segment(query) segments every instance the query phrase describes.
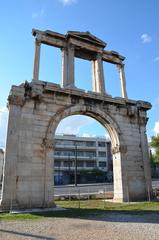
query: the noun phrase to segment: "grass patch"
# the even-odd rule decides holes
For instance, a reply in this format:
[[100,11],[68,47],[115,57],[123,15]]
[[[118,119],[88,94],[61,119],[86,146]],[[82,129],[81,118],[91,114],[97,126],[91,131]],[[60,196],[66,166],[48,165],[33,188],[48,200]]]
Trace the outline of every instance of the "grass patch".
[[[105,202],[101,200],[93,200],[85,201],[87,200],[84,200],[80,201],[80,209],[100,210],[111,211],[137,211],[135,210],[144,211],[159,211],[159,202],[148,202],[130,203],[121,203]],[[61,207],[71,209],[75,209],[79,208],[79,201],[75,200],[76,201],[56,201],[56,205],[60,206]]]
[[5,213],[0,213],[0,221],[3,220],[31,220],[38,219],[39,217],[35,215],[29,214],[31,213],[23,214],[19,214]]
[[0,213],[0,220],[34,220],[43,218],[47,217],[48,218],[54,218],[52,217],[61,218],[65,217],[70,218],[87,218],[95,216],[99,216],[103,214],[117,213],[132,214],[147,214],[151,213],[159,214],[159,202],[150,202],[130,203],[132,204],[126,203],[117,203],[105,202],[101,200],[81,200],[80,203],[80,209],[79,206],[79,201],[75,200],[73,201],[56,201],[56,205],[57,205],[66,209],[68,210],[66,211],[43,212],[35,213],[14,214],[4,213]]

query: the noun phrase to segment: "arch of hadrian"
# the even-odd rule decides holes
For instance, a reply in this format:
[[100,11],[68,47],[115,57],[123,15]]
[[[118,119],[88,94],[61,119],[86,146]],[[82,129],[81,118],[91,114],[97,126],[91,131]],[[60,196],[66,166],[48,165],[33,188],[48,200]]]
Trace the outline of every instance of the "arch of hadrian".
[[[53,195],[54,188],[53,181],[53,165],[54,137],[55,131],[60,121],[65,117],[76,114],[81,114],[93,117],[105,127],[109,133],[111,139],[112,145],[114,176],[114,200],[119,201],[132,201],[145,200],[152,194],[152,190],[146,131],[147,115],[147,110],[151,109],[151,104],[147,102],[130,100],[127,95],[123,61],[124,57],[117,52],[104,50],[107,44],[97,38],[88,32],[69,32],[65,35],[50,31],[41,31],[33,29],[33,34],[35,38],[35,54],[33,75],[33,79],[31,83],[26,82],[18,86],[13,86],[8,99],[9,103],[9,119],[6,150],[1,205],[2,209],[17,208],[50,207],[54,206]],[[62,52],[62,83],[60,85],[39,80],[40,52],[41,44],[46,44],[55,47],[60,48]],[[74,76],[74,57],[85,59],[91,61],[92,65],[92,91],[86,92],[80,89],[76,88]],[[121,86],[121,97],[112,98],[107,92],[105,88],[103,69],[103,61],[116,65],[118,69]],[[83,80],[86,78],[83,73]]]

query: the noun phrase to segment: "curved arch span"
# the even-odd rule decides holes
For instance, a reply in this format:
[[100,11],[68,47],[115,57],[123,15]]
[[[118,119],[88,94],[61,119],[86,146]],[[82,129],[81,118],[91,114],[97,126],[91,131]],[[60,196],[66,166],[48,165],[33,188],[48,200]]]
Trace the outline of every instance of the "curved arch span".
[[112,144],[113,147],[121,145],[120,144],[119,137],[121,134],[120,129],[118,125],[114,120],[108,113],[106,114],[102,111],[99,109],[92,109],[88,106],[75,105],[77,106],[73,106],[66,108],[62,109],[59,111],[50,119],[48,127],[46,132],[45,139],[50,140],[52,139],[55,134],[56,129],[61,120],[72,115],[78,115],[76,114],[85,115],[91,117],[98,121],[102,126],[106,128],[110,136]]

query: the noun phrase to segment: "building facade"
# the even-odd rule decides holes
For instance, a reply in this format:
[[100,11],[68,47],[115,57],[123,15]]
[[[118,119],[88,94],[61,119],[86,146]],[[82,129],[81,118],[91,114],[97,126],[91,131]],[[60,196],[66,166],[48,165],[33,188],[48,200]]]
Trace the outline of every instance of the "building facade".
[[[82,183],[100,181],[104,181],[106,178],[106,174],[108,171],[112,171],[112,165],[111,146],[111,142],[104,138],[82,137],[78,137],[74,135],[57,135],[55,138],[54,166],[54,176],[55,184],[65,184],[74,183],[75,174],[77,174],[77,182]],[[89,174],[93,173],[100,176],[93,176],[93,175],[89,177]]]

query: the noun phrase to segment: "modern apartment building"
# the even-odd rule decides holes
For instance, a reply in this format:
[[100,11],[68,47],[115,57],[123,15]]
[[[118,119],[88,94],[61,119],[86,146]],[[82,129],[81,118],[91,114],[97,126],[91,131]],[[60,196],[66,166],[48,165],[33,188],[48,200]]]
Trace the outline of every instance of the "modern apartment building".
[[[92,170],[96,171],[105,173],[105,177],[107,172],[112,170],[112,165],[111,146],[111,142],[104,138],[82,137],[78,137],[74,135],[57,135],[55,138],[54,166],[54,174],[55,184],[65,184],[74,182],[75,170],[77,174],[77,179],[81,179],[78,181],[87,182],[83,175],[83,181],[80,176],[84,171],[88,173],[92,171]],[[96,179],[92,179],[93,182]]]

